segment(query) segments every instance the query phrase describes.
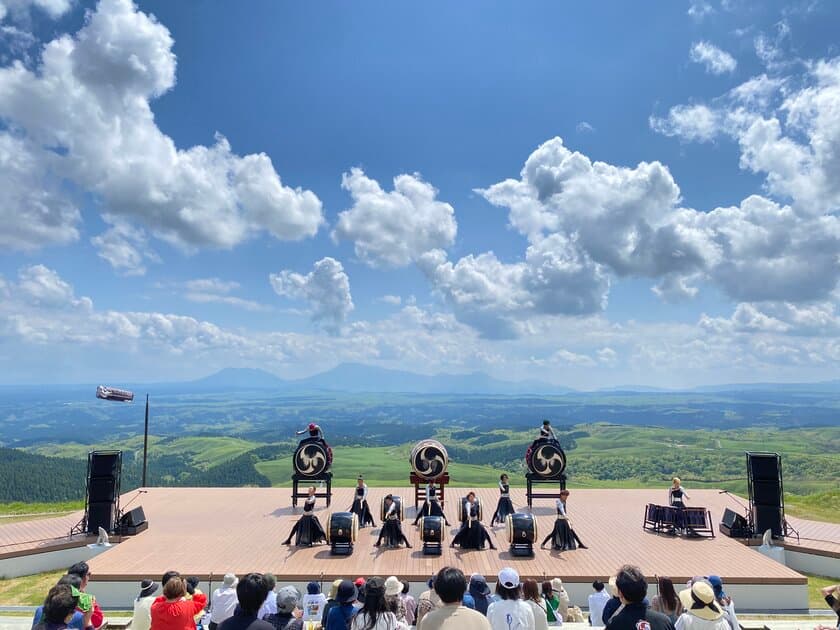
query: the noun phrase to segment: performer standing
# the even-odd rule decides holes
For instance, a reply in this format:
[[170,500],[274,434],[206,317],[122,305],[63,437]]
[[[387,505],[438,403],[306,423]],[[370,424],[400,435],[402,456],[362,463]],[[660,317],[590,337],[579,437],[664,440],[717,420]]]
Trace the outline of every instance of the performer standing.
[[685,502],[689,497],[681,485],[681,481],[679,477],[674,477],[672,481],[672,485],[669,491],[669,505],[675,509],[674,525],[675,527],[674,534],[677,530],[684,531],[686,527],[685,516]]
[[318,518],[314,514],[314,508],[316,501],[315,493],[316,489],[314,486],[309,488],[309,494],[304,503],[303,514],[295,524],[287,539],[283,544],[290,545],[292,537],[296,535],[295,546],[311,546],[316,543],[322,541],[326,542],[326,534]]
[[572,527],[566,511],[566,504],[570,491],[563,489],[560,494],[561,498],[556,501],[557,516],[555,521],[554,528],[543,541],[540,548],[544,548],[551,540],[553,549],[558,551],[567,550],[574,550],[576,547],[582,549],[587,549],[578,536]]
[[540,434],[539,439],[541,440],[554,442],[559,443],[559,441],[556,435],[551,427],[549,420],[543,420],[542,426],[540,429]]
[[300,435],[304,434],[308,432],[311,440],[325,441],[323,432],[319,426],[314,423],[310,423],[307,428],[307,429],[296,432],[296,435]]
[[509,479],[508,475],[503,473],[500,477],[499,486],[500,495],[496,509],[491,519],[491,528],[497,520],[501,524],[505,523],[508,515],[513,514],[515,510],[510,497],[510,492]]
[[400,516],[401,506],[395,502],[392,495],[388,494],[384,499],[385,513],[384,521],[378,539],[374,546],[379,547],[384,536],[387,547],[398,547],[400,543],[404,543],[407,548],[412,548],[402,530]]
[[467,500],[464,508],[467,518],[462,524],[460,529],[454,538],[450,546],[453,547],[458,544],[464,549],[483,549],[485,540],[491,549],[496,549],[488,532],[481,522],[478,520],[479,508],[475,493],[471,491],[466,498]]
[[415,519],[413,525],[417,526],[421,517],[434,516],[439,516],[443,518],[446,525],[450,525],[442,508],[437,498],[437,490],[433,480],[426,485],[426,497],[422,506]]
[[359,527],[363,528],[369,524],[375,527],[376,525],[366,499],[368,494],[368,488],[364,480],[362,475],[358,475],[357,486],[352,506],[349,511],[354,513],[358,516]]

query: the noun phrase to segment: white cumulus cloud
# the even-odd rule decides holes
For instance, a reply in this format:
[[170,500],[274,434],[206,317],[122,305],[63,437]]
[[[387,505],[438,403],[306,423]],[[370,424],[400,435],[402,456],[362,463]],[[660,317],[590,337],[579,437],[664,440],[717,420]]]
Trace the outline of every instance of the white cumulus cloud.
[[349,279],[340,262],[330,257],[325,257],[314,264],[312,271],[305,275],[288,270],[270,275],[270,282],[275,292],[279,295],[308,303],[312,320],[321,325],[329,332],[337,334],[354,307],[350,290]]
[[690,50],[689,56],[692,62],[705,66],[707,72],[717,75],[734,72],[737,66],[737,62],[732,55],[707,41],[700,41],[693,44]]

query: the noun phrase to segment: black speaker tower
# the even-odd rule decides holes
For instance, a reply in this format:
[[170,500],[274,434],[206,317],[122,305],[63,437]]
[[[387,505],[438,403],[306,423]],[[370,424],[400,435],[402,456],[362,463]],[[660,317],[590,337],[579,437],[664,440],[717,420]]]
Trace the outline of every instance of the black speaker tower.
[[749,513],[750,519],[750,527],[755,535],[761,536],[767,529],[771,530],[773,538],[783,538],[786,533],[781,457],[778,453],[756,452],[746,452],[746,458],[750,507]]
[[83,519],[71,533],[83,533],[91,535],[97,535],[100,527],[110,534],[115,532],[119,515],[120,486],[122,451],[117,450],[89,452],[88,460],[85,511]]

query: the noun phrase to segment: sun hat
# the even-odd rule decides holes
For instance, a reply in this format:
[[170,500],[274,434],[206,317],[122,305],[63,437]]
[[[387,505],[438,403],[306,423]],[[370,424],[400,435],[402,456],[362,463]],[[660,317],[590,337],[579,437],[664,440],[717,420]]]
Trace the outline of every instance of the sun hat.
[[149,596],[153,594],[158,589],[158,584],[149,579],[145,579],[141,581],[141,588],[140,593],[138,597],[141,598]]
[[618,597],[618,591],[616,583],[616,576],[611,576],[608,581],[609,590],[612,597]]
[[726,597],[726,594],[723,589],[723,585],[722,580],[719,576],[715,575],[710,575],[707,579],[710,585],[712,586],[716,599],[722,599]]
[[558,592],[562,592],[564,589],[562,580],[558,577],[551,579],[551,585],[553,590]]
[[400,581],[396,576],[390,576],[384,581],[385,593],[387,595],[397,595],[401,593],[403,589],[403,585]]
[[335,579],[332,583],[329,594],[329,599],[336,599],[338,591],[338,589],[341,584],[343,580],[341,579]]
[[504,587],[509,589],[518,588],[520,584],[520,577],[516,570],[507,566],[501,570],[498,575],[499,583]]
[[231,573],[226,573],[223,579],[224,586],[228,587],[232,587],[237,584],[238,580],[235,574]]
[[698,581],[689,589],[682,590],[679,594],[680,600],[686,612],[699,618],[705,620],[714,621],[722,617],[723,613],[715,600],[715,595],[712,587],[707,581]]
[[338,603],[343,604],[351,603],[355,601],[358,595],[357,587],[349,580],[341,580],[337,590],[335,599]]
[[470,577],[469,588],[474,589],[478,593],[482,595],[490,595],[490,590],[485,578],[483,575],[476,573]]
[[298,605],[298,599],[295,592],[289,591],[284,588],[277,594],[276,601],[278,612],[285,613],[292,613]]

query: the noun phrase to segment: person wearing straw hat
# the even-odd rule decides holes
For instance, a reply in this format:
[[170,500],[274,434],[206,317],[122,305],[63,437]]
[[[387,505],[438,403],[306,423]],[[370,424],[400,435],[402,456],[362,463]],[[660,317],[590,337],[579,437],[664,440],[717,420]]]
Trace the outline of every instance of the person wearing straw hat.
[[705,580],[694,581],[691,587],[683,590],[678,594],[684,610],[674,626],[678,630],[730,630],[729,622],[724,618],[723,610],[717,602],[713,588],[709,582]]
[[238,598],[236,592],[236,587],[238,580],[235,574],[231,573],[226,573],[223,579],[222,585],[213,592],[210,610],[210,619],[209,630],[216,630],[217,626],[233,615],[238,603]]
[[606,626],[607,630],[674,630],[674,625],[667,616],[649,608],[646,599],[648,585],[643,573],[638,567],[631,565],[624,565],[618,571],[615,577],[616,589],[623,606],[621,610],[612,616]]
[[155,593],[158,587],[157,583],[149,579],[144,579],[141,583],[140,593],[134,602],[131,626],[133,630],[149,630],[151,623],[151,606],[155,599]]
[[400,596],[404,587],[403,583],[395,576],[390,576],[385,581],[385,596],[388,607],[396,616],[398,621],[408,624],[405,606]]

